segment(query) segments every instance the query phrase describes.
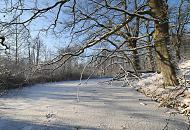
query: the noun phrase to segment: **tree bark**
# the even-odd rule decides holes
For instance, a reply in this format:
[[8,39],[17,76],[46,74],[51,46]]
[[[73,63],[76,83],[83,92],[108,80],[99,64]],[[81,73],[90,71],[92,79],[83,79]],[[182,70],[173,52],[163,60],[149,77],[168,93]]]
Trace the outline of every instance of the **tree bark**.
[[157,58],[157,63],[158,71],[160,71],[164,78],[164,84],[167,85],[177,85],[179,84],[177,79],[175,69],[172,63],[171,62],[171,58],[168,51],[167,44],[168,46],[170,41],[169,38],[169,29],[168,12],[168,8],[166,3],[165,0],[149,0],[148,2],[149,6],[151,9],[151,14],[155,19],[154,23],[155,25],[154,29],[155,27],[154,37],[155,47]]
[[176,57],[177,61],[179,62],[181,59],[180,51],[181,43],[181,37],[179,36],[177,36],[177,40],[175,45]]
[[[134,66],[136,69],[137,70],[141,70],[140,64],[140,60],[138,54],[138,50],[133,50],[132,53],[132,61],[134,65]],[[129,48],[133,49],[137,47],[137,40],[133,40],[133,41],[130,42],[132,43],[129,43]]]
[[[18,25],[16,23],[15,32],[16,30],[15,35],[15,64],[18,65]],[[17,18],[16,21],[17,23]]]
[[40,44],[41,40],[40,42],[39,38],[36,44],[36,65],[40,64],[39,63],[40,52],[41,46],[41,42]]
[[181,38],[183,34],[182,33],[184,29],[185,24],[183,19],[183,15],[185,15],[181,13],[184,12],[182,10],[184,2],[184,0],[180,0],[179,3],[178,12],[177,16],[178,14],[177,21],[177,25],[178,23],[177,28],[176,37],[176,41],[174,45],[176,53],[176,60],[179,62],[181,60],[180,51],[181,42]]
[[[151,67],[151,70],[153,71],[157,70],[155,68],[155,63],[154,62],[155,60],[153,54],[153,49],[154,48],[150,47],[152,40],[151,41],[151,36],[148,36],[147,38],[147,42],[148,48],[147,46],[148,56],[148,60]],[[149,22],[150,21],[147,21],[146,26],[146,33],[149,34],[150,33],[149,30],[149,25],[150,27]]]
[[[132,61],[134,65],[134,66],[136,69],[137,70],[141,70],[140,61],[140,59],[138,55],[138,50],[134,50],[133,52],[132,50],[132,58],[133,60]],[[138,16],[135,20],[135,25],[133,35],[134,37],[138,37],[139,35],[140,22],[140,18]],[[129,44],[129,48],[135,49],[137,46],[137,40],[136,39],[132,40]],[[136,11],[138,8],[138,4],[137,0],[134,1],[135,3],[134,7]]]
[[[135,71],[140,70],[141,70],[140,61],[139,55],[138,54],[138,50],[135,49],[137,46],[137,41],[138,40],[134,39],[130,41],[129,40],[128,46],[127,44],[128,48],[133,49],[135,50],[132,51],[131,57],[132,61],[131,59],[130,62],[132,66]],[[130,30],[128,27],[128,25],[125,26],[125,30],[126,36],[124,33],[124,37],[122,34],[123,38],[125,38],[127,42],[128,40],[128,38],[131,37],[138,37],[139,35],[139,33],[140,19],[141,18],[137,17],[134,22],[134,28],[133,26]],[[127,10],[127,5],[128,5],[126,0],[122,0],[123,5],[123,9],[126,10]],[[123,21],[126,21],[128,17],[129,16],[125,13],[123,13]],[[138,4],[137,0],[135,0],[134,9],[137,10],[138,8]],[[136,75],[138,75],[137,73]]]

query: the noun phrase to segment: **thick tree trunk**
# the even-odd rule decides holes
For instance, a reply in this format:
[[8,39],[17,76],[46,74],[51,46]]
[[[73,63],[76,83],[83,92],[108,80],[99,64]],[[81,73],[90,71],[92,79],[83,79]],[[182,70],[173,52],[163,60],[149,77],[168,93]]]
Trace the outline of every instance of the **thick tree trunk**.
[[151,9],[151,13],[152,15],[155,19],[155,28],[154,37],[155,47],[157,58],[158,65],[157,63],[157,65],[159,70],[163,76],[164,78],[164,84],[167,85],[178,85],[178,81],[176,77],[175,69],[172,64],[171,61],[171,59],[167,48],[167,44],[169,44],[169,33],[168,14],[168,9],[165,0],[149,0],[148,3]]

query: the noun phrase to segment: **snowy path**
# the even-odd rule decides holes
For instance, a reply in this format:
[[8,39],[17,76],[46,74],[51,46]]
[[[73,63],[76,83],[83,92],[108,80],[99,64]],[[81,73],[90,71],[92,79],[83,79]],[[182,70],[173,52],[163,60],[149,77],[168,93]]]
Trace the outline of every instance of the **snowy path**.
[[84,129],[101,130],[162,130],[167,125],[169,130],[187,130],[187,125],[185,117],[179,115],[173,116],[169,116],[167,109],[163,108],[157,108],[158,104],[154,102],[137,92],[133,88],[127,87],[120,87],[120,83],[114,83],[112,86],[98,83],[99,80],[90,80],[87,85],[82,85],[80,89],[80,102],[77,102],[76,97],[76,92],[79,81],[62,82],[51,84],[36,85],[31,87],[24,88],[20,90],[13,90],[7,95],[0,98],[0,112],[1,116],[0,121],[0,130],[71,130],[80,130]]

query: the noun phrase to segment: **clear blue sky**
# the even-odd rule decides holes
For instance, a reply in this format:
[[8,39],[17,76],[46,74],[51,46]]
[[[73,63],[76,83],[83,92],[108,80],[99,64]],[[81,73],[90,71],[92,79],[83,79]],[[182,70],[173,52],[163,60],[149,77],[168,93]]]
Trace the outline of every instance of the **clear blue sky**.
[[[61,38],[56,38],[55,36],[50,33],[49,33],[46,35],[45,33],[41,35],[43,39],[44,43],[46,43],[46,45],[50,48],[58,47],[63,46],[70,41],[70,38],[68,38],[69,34],[69,32],[65,32],[65,36],[64,34]],[[45,27],[50,24],[49,23],[53,21],[53,16],[52,12],[53,12],[53,13],[57,11],[57,9],[54,9],[53,11],[46,16],[49,18],[43,18],[36,20],[31,24],[30,29],[32,29],[32,34],[33,36],[37,35],[39,28],[41,29],[41,28]],[[39,0],[37,0],[41,2],[37,5],[40,7],[44,7],[48,5],[46,4],[53,5],[55,1],[53,0],[48,0],[44,1]],[[179,0],[168,0],[169,7],[170,6],[172,6],[178,4]],[[34,5],[30,4],[35,2],[32,2],[35,0],[29,0],[26,2],[30,3],[28,5],[28,7],[31,7],[35,5],[33,4]],[[67,16],[66,15],[62,13],[61,16],[63,20],[67,20]],[[4,2],[0,1],[0,5],[1,7],[5,6]],[[27,14],[22,18],[25,18],[31,14]],[[0,18],[5,18],[2,16],[0,16]],[[6,17],[7,19],[9,18],[7,17]],[[58,28],[60,28],[59,26]]]
[[[64,35],[61,39],[57,39],[53,36],[49,35],[46,37],[47,36],[43,36],[44,38],[44,43],[45,41],[48,45],[48,46],[52,47],[53,46],[63,46],[63,44],[69,42],[70,40],[70,38],[65,38],[69,36],[69,32],[67,33],[66,34],[64,38]],[[180,0],[168,0],[169,7],[170,6],[172,6],[177,5]],[[50,3],[53,3],[51,2],[53,1],[49,0]],[[64,14],[63,17],[65,17]]]

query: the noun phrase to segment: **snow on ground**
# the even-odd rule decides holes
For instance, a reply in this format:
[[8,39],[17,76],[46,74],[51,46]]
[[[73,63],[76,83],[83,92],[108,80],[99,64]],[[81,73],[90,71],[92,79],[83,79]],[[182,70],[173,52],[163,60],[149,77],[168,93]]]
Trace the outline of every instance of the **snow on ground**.
[[[177,73],[177,75],[179,79],[181,85],[179,86],[172,86],[164,87],[163,84],[163,78],[161,74],[153,73],[155,74],[146,74],[142,75],[142,79],[137,82],[134,85],[135,88],[139,91],[152,98],[152,99],[157,101],[160,102],[160,106],[164,106],[168,107],[175,108],[184,113],[187,114],[190,112],[190,91],[188,88],[190,85],[188,82],[190,79],[190,60],[189,60],[182,62],[178,65],[179,69]],[[188,108],[188,112],[187,110]]]
[[76,90],[79,85],[79,81],[62,82],[49,84],[41,84],[21,89],[13,90],[6,95],[0,98],[0,112],[1,116],[0,121],[0,130],[83,130],[120,130],[160,130],[164,129],[173,130],[186,130],[188,126],[186,118],[179,115],[170,115],[170,109],[166,108],[158,108],[158,104],[138,92],[134,88],[128,87],[121,87],[121,82],[115,82],[111,85],[103,83],[97,83],[104,80],[98,80],[91,80],[86,84],[80,85],[80,93],[79,91],[80,102],[77,102],[76,95]]
[[184,68],[190,68],[190,60],[187,60],[182,62],[178,65],[180,69],[184,69],[182,68],[186,69]]

